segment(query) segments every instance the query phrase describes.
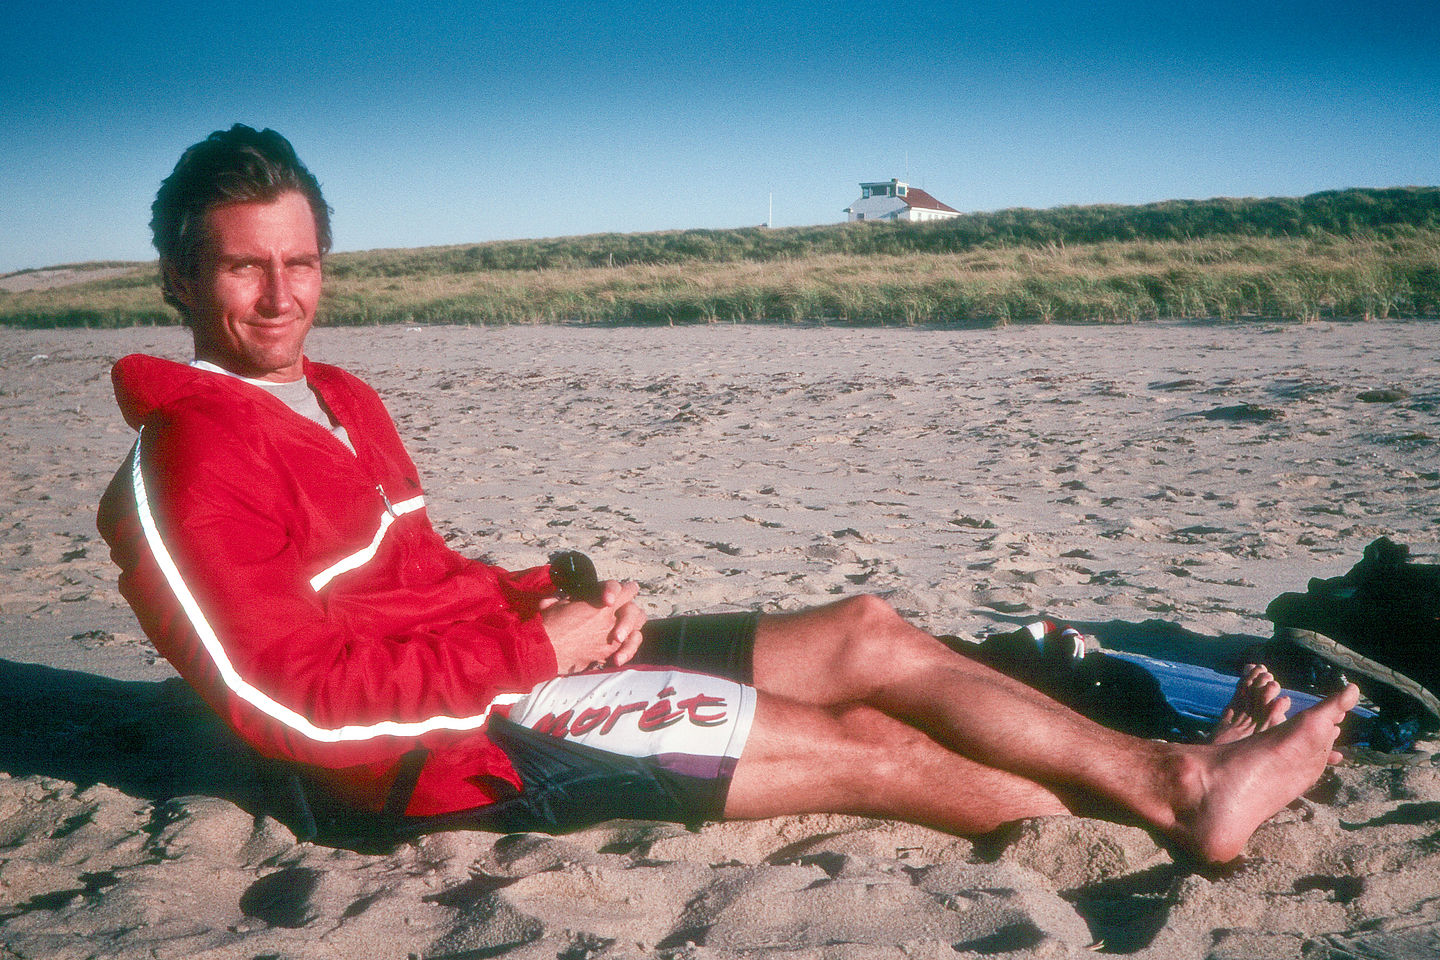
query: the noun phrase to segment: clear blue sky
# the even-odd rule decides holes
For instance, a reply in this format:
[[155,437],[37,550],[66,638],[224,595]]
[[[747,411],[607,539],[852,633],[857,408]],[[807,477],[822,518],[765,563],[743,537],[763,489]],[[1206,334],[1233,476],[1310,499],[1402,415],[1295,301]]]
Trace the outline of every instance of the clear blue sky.
[[236,121],[281,130],[320,178],[333,208],[337,251],[602,232],[753,225],[766,221],[771,193],[776,227],[840,221],[863,180],[903,177],[963,211],[1220,196],[1294,195],[1347,186],[1440,185],[1440,5],[1433,0],[1183,0],[884,3],[529,0],[517,2],[209,2],[102,3],[14,1],[0,19],[0,272],[95,259],[149,259],[148,203],[184,146]]

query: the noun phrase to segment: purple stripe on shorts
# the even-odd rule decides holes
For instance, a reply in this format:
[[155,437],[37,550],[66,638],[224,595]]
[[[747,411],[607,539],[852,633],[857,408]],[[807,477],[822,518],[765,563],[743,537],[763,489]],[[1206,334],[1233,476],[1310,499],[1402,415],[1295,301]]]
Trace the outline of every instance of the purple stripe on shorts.
[[736,764],[735,758],[696,755],[683,753],[666,753],[653,756],[653,760],[659,767],[684,776],[705,780],[730,779],[733,775]]

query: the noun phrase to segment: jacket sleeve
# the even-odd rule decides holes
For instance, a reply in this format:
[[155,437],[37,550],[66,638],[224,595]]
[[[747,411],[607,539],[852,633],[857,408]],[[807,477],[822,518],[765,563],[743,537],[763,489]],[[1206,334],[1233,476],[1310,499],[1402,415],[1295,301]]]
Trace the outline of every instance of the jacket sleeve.
[[[445,621],[381,633],[357,633],[336,616],[311,585],[295,543],[298,524],[320,522],[303,509],[305,493],[258,440],[212,422],[205,428],[171,421],[142,432],[142,475],[159,538],[172,557],[176,577],[193,598],[191,610],[177,597],[139,596],[140,603],[182,608],[150,619],[166,633],[156,644],[250,744],[265,753],[325,766],[343,766],[394,755],[397,741],[453,729],[473,729],[496,693],[523,691],[556,674],[554,655],[532,599],[547,585],[537,570],[517,576],[493,568],[494,598]],[[396,521],[429,525],[422,512]],[[152,581],[143,588],[153,594],[159,586]]]

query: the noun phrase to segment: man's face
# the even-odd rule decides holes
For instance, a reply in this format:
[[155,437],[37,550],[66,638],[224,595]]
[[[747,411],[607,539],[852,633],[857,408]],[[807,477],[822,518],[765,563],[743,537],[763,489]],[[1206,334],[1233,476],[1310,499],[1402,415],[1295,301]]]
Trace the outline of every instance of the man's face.
[[206,215],[206,238],[193,276],[171,272],[172,285],[187,310],[195,341],[197,359],[207,360],[244,377],[284,383],[302,378],[303,343],[312,325],[322,286],[322,268],[313,213],[302,193],[290,191],[271,202],[237,203],[214,207]]

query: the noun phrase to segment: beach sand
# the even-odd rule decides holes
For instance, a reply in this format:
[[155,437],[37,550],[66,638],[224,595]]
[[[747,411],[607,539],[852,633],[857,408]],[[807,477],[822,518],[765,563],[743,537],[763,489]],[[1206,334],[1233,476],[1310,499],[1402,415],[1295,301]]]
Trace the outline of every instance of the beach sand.
[[[1433,323],[1164,324],[945,331],[722,326],[643,330],[552,327],[316,330],[309,355],[356,371],[383,394],[422,472],[433,522],[458,550],[518,569],[565,548],[589,552],[605,576],[638,580],[650,614],[752,608],[788,610],[862,592],[881,594],[925,629],[975,637],[1047,614],[1074,623],[1103,645],[1228,668],[1272,628],[1260,614],[1275,595],[1346,571],[1381,534],[1434,563],[1440,523],[1440,383]],[[0,470],[7,492],[0,558],[0,957],[832,958],[993,956],[1082,957],[1101,951],[1160,959],[1440,956],[1440,775],[1430,742],[1412,755],[1352,758],[1255,834],[1242,865],[1222,872],[1196,869],[1138,829],[1084,818],[1039,818],[972,842],[897,823],[827,815],[692,827],[620,821],[564,837],[449,832],[386,850],[303,842],[271,816],[273,785],[157,657],[115,589],[115,571],[92,523],[96,501],[134,438],[112,403],[108,366],[130,351],[188,359],[188,334],[166,329],[7,331],[0,340]]]

